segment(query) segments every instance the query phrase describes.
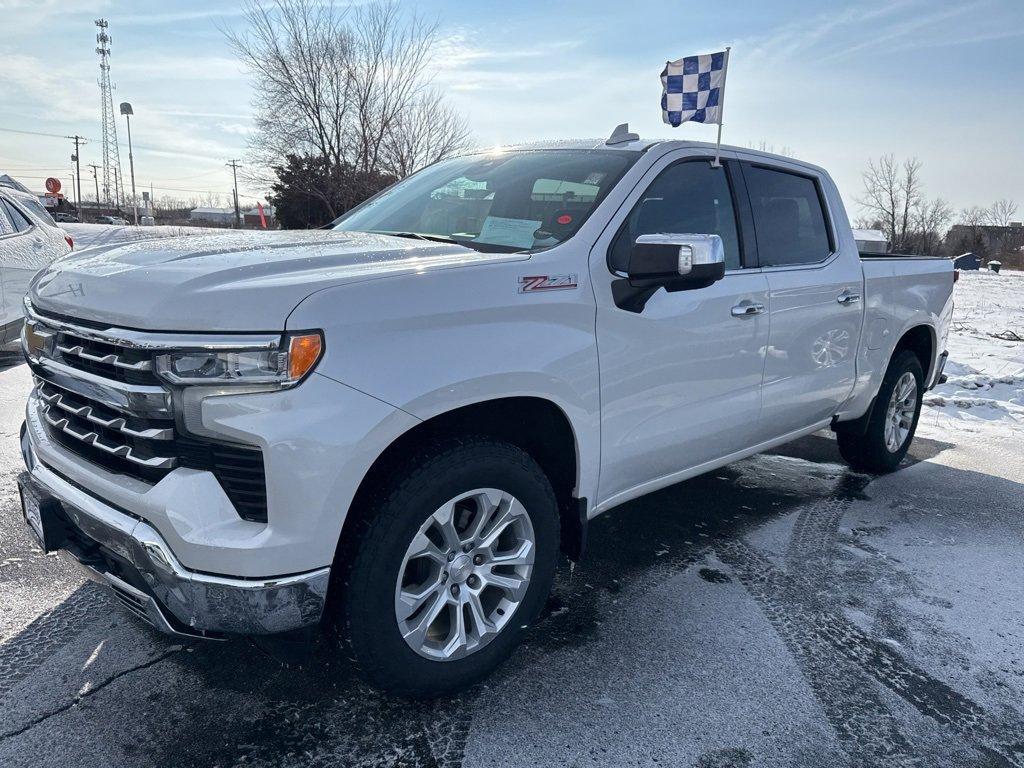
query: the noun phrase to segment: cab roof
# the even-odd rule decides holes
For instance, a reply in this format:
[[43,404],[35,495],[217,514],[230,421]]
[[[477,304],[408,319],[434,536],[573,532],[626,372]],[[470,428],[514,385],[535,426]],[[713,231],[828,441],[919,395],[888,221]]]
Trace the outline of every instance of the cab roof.
[[[661,139],[646,139],[637,137],[633,134],[631,140],[610,144],[607,139],[576,139],[550,140],[495,147],[491,150],[480,148],[477,152],[502,151],[575,150],[601,150],[645,152],[656,146],[666,152],[677,149],[698,148],[714,152],[715,143],[687,140]],[[744,147],[722,144],[720,150],[741,153],[748,157],[754,156],[770,161],[799,165],[818,172],[825,173],[823,169],[811,163],[792,157]]]

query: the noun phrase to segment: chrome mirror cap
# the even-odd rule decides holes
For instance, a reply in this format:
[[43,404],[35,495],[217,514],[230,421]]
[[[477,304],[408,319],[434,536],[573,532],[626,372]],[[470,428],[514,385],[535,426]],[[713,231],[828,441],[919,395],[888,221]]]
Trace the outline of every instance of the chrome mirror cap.
[[724,245],[720,236],[712,234],[674,233],[643,234],[636,238],[636,245],[640,246],[649,245],[678,247],[677,268],[678,274],[682,276],[689,275],[695,266],[710,266],[725,263]]

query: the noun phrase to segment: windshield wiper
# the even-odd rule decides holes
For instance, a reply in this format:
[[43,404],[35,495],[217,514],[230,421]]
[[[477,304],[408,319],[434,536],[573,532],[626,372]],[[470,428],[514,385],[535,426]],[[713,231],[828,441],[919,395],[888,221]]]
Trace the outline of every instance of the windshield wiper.
[[380,234],[398,237],[428,241],[450,243],[455,242],[452,238],[439,235],[429,235],[413,232],[369,231],[374,234]]

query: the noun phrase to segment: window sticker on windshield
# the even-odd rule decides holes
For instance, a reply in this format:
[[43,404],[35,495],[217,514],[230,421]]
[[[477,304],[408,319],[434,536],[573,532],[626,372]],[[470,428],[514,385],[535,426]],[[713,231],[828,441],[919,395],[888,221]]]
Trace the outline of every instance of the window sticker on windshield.
[[585,185],[599,186],[606,174],[602,172],[591,172],[582,183]]
[[534,232],[538,229],[542,222],[538,220],[529,220],[487,216],[475,241],[490,244],[525,248],[532,247],[534,243]]

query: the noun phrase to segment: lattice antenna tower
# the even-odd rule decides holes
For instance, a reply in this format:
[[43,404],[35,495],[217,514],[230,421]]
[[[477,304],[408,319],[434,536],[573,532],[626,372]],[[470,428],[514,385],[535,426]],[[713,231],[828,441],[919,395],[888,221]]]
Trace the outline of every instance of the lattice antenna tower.
[[100,76],[98,80],[101,93],[102,131],[102,185],[104,200],[108,206],[113,205],[117,207],[124,200],[116,125],[116,118],[113,108],[110,69],[111,38],[108,32],[108,22],[104,19],[97,19],[94,24],[98,29],[96,37],[97,44],[96,51],[100,58]]

